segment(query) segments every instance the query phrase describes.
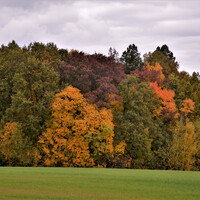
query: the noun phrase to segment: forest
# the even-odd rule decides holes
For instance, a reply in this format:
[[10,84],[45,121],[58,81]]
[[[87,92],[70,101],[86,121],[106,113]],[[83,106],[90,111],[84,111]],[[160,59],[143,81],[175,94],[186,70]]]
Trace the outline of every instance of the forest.
[[108,49],[108,56],[98,53],[90,54],[75,50],[60,49],[53,43],[44,44],[37,42],[31,43],[27,46],[21,47],[14,40],[7,45],[1,45],[0,52],[0,166],[38,166],[61,167],[93,167],[176,170],[200,170],[200,72],[195,72],[191,75],[184,71],[179,71],[179,64],[174,55],[166,44],[156,48],[154,52],[147,53],[142,57],[135,44],[130,44],[120,57],[117,51],[113,48]]

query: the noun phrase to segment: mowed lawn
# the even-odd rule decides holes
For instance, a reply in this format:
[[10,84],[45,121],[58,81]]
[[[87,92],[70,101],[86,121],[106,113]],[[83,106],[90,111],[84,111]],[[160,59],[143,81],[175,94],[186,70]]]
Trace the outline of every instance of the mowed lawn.
[[178,199],[183,200],[190,200],[200,199],[200,172],[165,171],[153,170],[137,170],[119,169],[77,168],[46,168],[0,167],[0,199],[56,199],[83,200],[90,199],[107,200],[111,199],[115,200],[119,199],[126,200],[145,200],[150,199],[154,200],[159,199],[167,199],[174,200]]

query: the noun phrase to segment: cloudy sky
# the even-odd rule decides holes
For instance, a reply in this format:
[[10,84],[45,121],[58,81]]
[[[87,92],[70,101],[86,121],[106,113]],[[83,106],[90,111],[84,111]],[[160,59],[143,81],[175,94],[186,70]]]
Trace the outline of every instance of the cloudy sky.
[[60,48],[75,49],[89,53],[102,53],[107,55],[109,47],[114,47],[120,54],[126,49],[128,45],[134,43],[141,54],[154,51],[157,46],[161,46],[166,43],[175,56],[180,65],[180,70],[185,70],[191,74],[193,71],[200,72],[200,0],[129,0],[36,0],[0,0],[0,44],[7,45],[9,41],[15,40],[20,46],[27,45],[31,42],[37,41],[46,43],[53,42]]

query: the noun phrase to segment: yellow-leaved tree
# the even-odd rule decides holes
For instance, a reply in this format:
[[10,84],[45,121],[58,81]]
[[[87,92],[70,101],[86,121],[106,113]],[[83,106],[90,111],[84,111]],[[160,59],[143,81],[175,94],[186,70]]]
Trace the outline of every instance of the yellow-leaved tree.
[[112,114],[109,110],[105,109],[98,109],[95,105],[89,104],[77,88],[69,86],[62,91],[56,95],[54,101],[52,105],[52,117],[46,132],[43,132],[39,139],[39,143],[41,144],[41,153],[43,157],[44,165],[49,166],[72,166],[76,167],[80,166],[84,166],[88,167],[102,165],[100,166],[105,166],[107,156],[113,152],[113,131]]
[[39,154],[37,148],[33,146],[33,145],[29,138],[25,136],[22,131],[22,128],[20,124],[16,122],[9,122],[11,123],[6,123],[4,127],[0,132],[0,152],[3,157],[3,162],[9,165],[10,166],[36,166],[39,158]]
[[172,143],[170,147],[168,152],[169,154],[169,165],[170,169],[183,170],[192,170],[196,167],[194,166],[195,162],[195,157],[198,152],[198,134],[195,130],[195,128],[194,124],[187,119],[185,123],[185,125],[183,121],[177,121],[176,125],[173,131],[172,139]]

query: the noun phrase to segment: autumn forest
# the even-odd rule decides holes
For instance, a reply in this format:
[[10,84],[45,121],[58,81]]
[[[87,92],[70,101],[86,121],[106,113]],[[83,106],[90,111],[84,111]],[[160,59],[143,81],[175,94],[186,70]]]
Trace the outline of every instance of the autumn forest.
[[96,53],[91,55],[77,50],[60,49],[53,43],[46,44],[35,42],[23,47],[22,48],[14,40],[7,45],[2,45],[0,49],[0,166],[39,166],[62,167],[95,167],[118,168],[151,169],[194,170],[200,171],[200,75],[197,71],[191,75],[184,71],[179,71],[179,63],[167,45],[159,46],[152,52],[146,53],[142,58],[135,44],[129,45],[120,56],[114,48],[108,49],[108,56]]

